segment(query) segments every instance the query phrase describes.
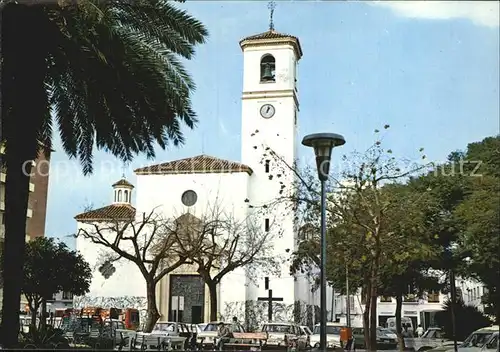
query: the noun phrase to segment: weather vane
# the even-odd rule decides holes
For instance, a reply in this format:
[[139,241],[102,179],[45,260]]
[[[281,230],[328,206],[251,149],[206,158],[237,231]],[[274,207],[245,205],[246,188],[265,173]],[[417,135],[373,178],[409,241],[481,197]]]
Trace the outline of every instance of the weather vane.
[[276,5],[275,1],[270,0],[268,4],[268,8],[270,11],[270,17],[269,28],[271,31],[274,30],[274,24],[273,19],[274,11],[276,7]]

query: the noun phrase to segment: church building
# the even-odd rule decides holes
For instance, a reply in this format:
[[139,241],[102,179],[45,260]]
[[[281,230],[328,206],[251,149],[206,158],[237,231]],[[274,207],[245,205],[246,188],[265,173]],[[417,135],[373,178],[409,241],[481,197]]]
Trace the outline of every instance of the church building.
[[[279,198],[284,187],[295,187],[294,173],[285,169],[275,178],[276,160],[266,156],[271,149],[288,165],[294,165],[297,157],[298,140],[297,131],[299,107],[297,65],[303,54],[299,39],[295,36],[279,33],[272,28],[266,32],[244,38],[239,43],[243,53],[243,81],[241,127],[241,161],[231,161],[204,154],[183,159],[161,163],[134,170],[136,175],[135,186],[123,178],[113,185],[113,202],[108,206],[83,213],[75,217],[79,229],[91,229],[107,222],[139,219],[154,210],[165,218],[176,219],[188,214],[200,218],[214,205],[223,212],[243,221],[252,213]],[[224,276],[217,289],[217,305],[218,319],[229,320],[237,315],[241,321],[248,320],[249,308],[261,323],[267,320],[267,302],[262,299],[269,296],[269,289],[280,302],[273,302],[274,310],[273,320],[311,322],[316,298],[306,277],[291,277],[287,259],[297,246],[298,234],[294,210],[287,205],[276,202],[266,213],[258,216],[254,225],[267,232],[277,232],[273,240],[273,257],[284,258],[276,275],[267,274],[269,287],[264,286],[264,277],[251,278],[253,268],[239,268]],[[136,265],[126,260],[121,260],[112,266],[102,264],[104,247],[93,243],[80,235],[77,239],[77,248],[95,269],[90,292],[84,297],[75,297],[75,307],[92,306],[125,308],[130,307],[145,308],[146,292],[145,281]],[[179,306],[178,297],[183,297],[181,320],[190,323],[208,322],[210,318],[210,296],[207,286],[193,265],[182,265],[159,281],[156,292],[157,305],[163,321],[175,319],[174,313]],[[132,191],[136,192],[136,205],[131,203]]]

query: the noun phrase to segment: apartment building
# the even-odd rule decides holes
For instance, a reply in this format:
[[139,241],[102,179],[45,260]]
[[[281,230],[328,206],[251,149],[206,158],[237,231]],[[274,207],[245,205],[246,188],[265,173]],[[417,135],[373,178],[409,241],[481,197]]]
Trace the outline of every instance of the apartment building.
[[[27,215],[26,234],[26,241],[38,237],[45,235],[46,212],[50,164],[50,151],[46,153],[40,153],[38,157],[32,164],[31,177],[29,187],[29,195]],[[6,174],[3,167],[0,172],[0,244],[3,240],[5,231],[5,188]],[[0,303],[1,303],[4,292],[0,289]],[[3,155],[5,151],[3,145],[0,149],[0,154]],[[25,302],[22,302],[22,306],[24,307]]]
[[[45,232],[46,213],[50,163],[50,152],[46,153],[40,153],[38,157],[33,163],[32,174],[29,186],[30,195],[29,196],[27,216],[28,220],[26,230],[27,240],[37,237],[44,236]],[[4,227],[5,219],[4,211],[5,209],[5,183],[6,177],[5,170],[0,171],[0,240],[3,238],[5,229]],[[2,146],[0,153],[4,154],[4,149]]]

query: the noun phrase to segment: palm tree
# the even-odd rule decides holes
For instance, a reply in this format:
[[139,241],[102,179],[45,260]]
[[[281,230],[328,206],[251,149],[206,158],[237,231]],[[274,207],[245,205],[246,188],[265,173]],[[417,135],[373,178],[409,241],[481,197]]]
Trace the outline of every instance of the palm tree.
[[196,123],[196,115],[191,106],[190,95],[195,86],[182,64],[182,59],[192,59],[196,45],[204,42],[208,34],[202,23],[166,0],[112,0],[105,2],[94,0],[60,0],[56,2],[45,1],[25,3],[9,2],[2,4],[2,141],[6,148],[4,163],[6,168],[4,286],[2,330],[4,347],[13,347],[17,342],[22,272],[25,243],[25,233],[29,178],[31,160],[35,159],[40,147],[50,148],[53,130],[58,130],[65,153],[81,162],[84,174],[92,173],[92,156],[94,148],[106,150],[126,162],[141,153],[154,158],[154,146],[181,145],[184,141],[181,129],[183,123],[192,129]]

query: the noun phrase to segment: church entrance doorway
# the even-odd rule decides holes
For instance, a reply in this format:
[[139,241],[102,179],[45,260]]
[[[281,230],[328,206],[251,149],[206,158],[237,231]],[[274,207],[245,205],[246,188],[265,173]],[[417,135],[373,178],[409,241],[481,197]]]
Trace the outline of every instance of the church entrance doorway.
[[203,322],[205,294],[205,283],[199,275],[171,275],[170,278],[169,301],[169,321],[175,321],[177,317],[177,307],[173,306],[172,297],[183,297],[183,305],[178,315],[180,321],[186,323],[195,323],[195,324]]

